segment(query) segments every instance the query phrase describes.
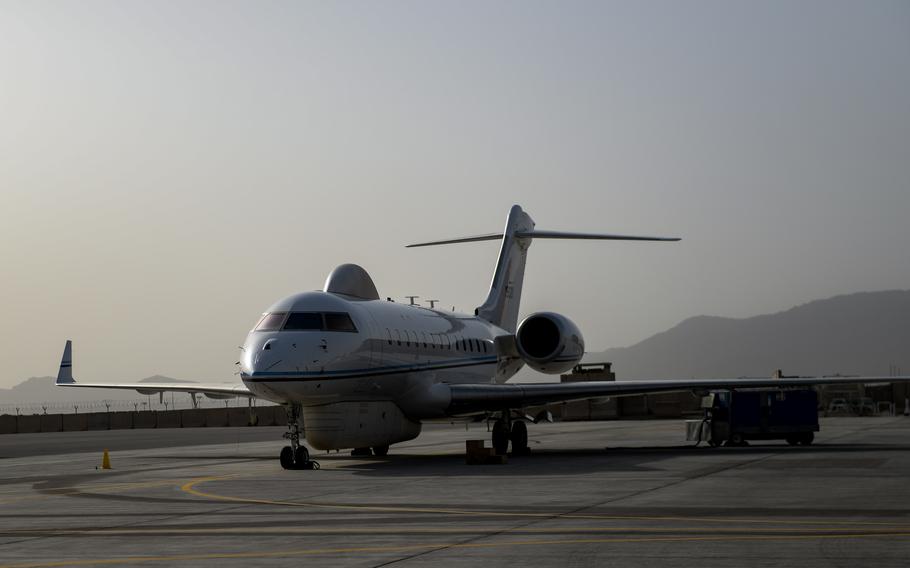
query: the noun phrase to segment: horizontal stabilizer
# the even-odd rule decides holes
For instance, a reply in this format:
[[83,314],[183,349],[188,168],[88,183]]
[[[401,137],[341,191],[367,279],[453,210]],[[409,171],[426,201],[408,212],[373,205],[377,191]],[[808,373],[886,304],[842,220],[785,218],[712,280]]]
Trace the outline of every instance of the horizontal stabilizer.
[[427,242],[406,245],[406,248],[411,248],[429,246],[449,244],[484,241],[497,240],[501,240],[503,237],[503,233],[490,233],[492,234],[478,235],[458,238],[446,240]]
[[[668,242],[678,241],[682,239],[675,237],[665,237],[643,236],[611,234],[582,233],[559,231],[532,230],[514,232],[514,237],[522,239],[566,239],[589,240],[612,240],[635,241],[661,241]],[[490,233],[492,234],[479,235],[436,241],[418,243],[406,245],[406,248],[412,248],[428,246],[498,240],[503,239],[503,233]]]
[[681,238],[671,237],[637,236],[629,235],[607,234],[581,233],[558,231],[534,230],[523,232],[515,232],[517,238],[569,239],[609,240],[644,241],[679,241]]

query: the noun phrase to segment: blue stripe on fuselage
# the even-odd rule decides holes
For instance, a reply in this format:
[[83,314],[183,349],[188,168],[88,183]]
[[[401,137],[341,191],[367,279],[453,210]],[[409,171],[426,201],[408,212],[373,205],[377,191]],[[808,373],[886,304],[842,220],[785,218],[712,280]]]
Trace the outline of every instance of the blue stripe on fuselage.
[[422,371],[450,369],[491,364],[496,364],[496,356],[482,357],[450,360],[445,362],[441,362],[421,364],[410,364],[369,368],[322,371],[268,371],[256,372],[244,378],[256,382],[287,381],[294,380],[309,380],[340,379],[393,374]]

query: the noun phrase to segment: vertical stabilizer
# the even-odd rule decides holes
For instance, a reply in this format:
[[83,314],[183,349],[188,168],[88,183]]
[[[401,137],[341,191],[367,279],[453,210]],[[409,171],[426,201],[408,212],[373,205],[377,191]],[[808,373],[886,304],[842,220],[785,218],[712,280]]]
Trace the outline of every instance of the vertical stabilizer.
[[529,237],[519,237],[518,234],[532,232],[535,225],[530,216],[518,205],[513,205],[508,215],[504,232],[502,236],[502,244],[488,295],[485,301],[475,312],[479,317],[513,333],[516,329],[528,247],[533,239]]

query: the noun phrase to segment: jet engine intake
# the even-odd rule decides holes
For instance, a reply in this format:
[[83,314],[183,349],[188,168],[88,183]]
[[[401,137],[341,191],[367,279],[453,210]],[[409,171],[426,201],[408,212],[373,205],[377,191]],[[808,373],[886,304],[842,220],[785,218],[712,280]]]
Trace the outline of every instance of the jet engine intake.
[[521,357],[531,368],[546,374],[557,374],[570,370],[579,362],[584,354],[584,340],[578,327],[566,317],[552,312],[537,312],[524,319],[518,327],[516,334],[516,347]]

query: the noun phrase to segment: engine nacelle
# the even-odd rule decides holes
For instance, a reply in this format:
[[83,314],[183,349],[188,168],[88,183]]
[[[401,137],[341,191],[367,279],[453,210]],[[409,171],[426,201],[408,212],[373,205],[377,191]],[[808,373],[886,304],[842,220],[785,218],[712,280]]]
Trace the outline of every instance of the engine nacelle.
[[552,312],[538,312],[529,316],[522,321],[516,332],[516,347],[523,360],[532,368],[540,372],[551,374],[561,373],[572,369],[581,359],[584,354],[584,340],[578,327],[566,317]]

